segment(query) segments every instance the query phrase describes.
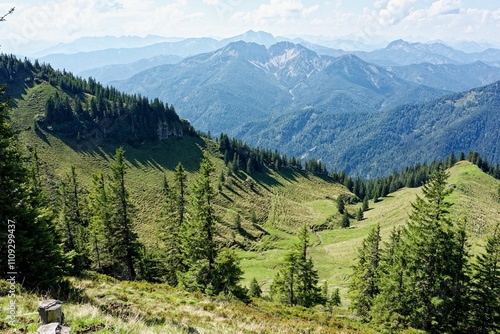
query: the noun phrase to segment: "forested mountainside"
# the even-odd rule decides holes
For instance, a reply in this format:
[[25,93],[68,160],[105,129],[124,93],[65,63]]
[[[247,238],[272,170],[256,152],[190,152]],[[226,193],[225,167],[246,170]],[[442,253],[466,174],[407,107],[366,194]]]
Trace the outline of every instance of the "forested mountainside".
[[29,89],[37,85],[46,85],[43,95],[38,97],[36,102],[38,110],[32,121],[35,129],[41,127],[71,136],[80,140],[85,138],[96,140],[109,137],[122,142],[139,143],[145,140],[160,140],[172,136],[182,136],[193,131],[187,122],[181,121],[171,105],[165,104],[158,99],[150,100],[142,96],[124,94],[113,88],[103,86],[91,78],[84,80],[74,76],[70,73],[53,70],[49,64],[32,63],[26,60],[22,61],[13,56],[0,55],[0,81],[7,83],[8,92],[15,97],[19,97]]
[[382,175],[389,170],[397,170],[399,166],[410,163],[443,159],[452,151],[478,151],[487,156],[494,162],[498,162],[500,158],[498,148],[500,144],[500,138],[497,130],[500,126],[500,82],[474,89],[466,92],[449,95],[431,102],[412,105],[404,105],[385,112],[367,114],[353,113],[338,113],[323,109],[309,108],[277,118],[270,122],[255,123],[242,126],[236,135],[253,145],[282,149],[286,153],[301,157],[320,157],[327,166],[334,166],[340,170],[345,169],[351,175],[372,176]]
[[[237,42],[217,51],[189,58],[178,64],[161,66],[143,72],[124,82],[115,82],[120,89],[149,96],[156,96],[173,101],[182,117],[186,117],[198,129],[216,134],[222,132],[240,138],[254,146],[269,147],[306,160],[313,158],[321,160],[329,169],[346,170],[350,173],[364,177],[379,177],[388,169],[396,169],[402,160],[411,163],[445,158],[450,150],[463,151],[478,151],[497,162],[498,155],[489,145],[483,141],[499,142],[495,131],[498,94],[494,84],[455,95],[443,90],[433,89],[409,81],[424,81],[433,86],[440,86],[455,90],[496,79],[496,68],[480,63],[468,65],[415,65],[385,69],[368,63],[353,55],[336,57],[321,56],[302,46],[287,42],[280,42],[268,48],[251,43]],[[475,81],[460,79],[472,71],[477,75]],[[422,73],[423,79],[415,78],[415,71]],[[456,101],[445,104],[446,99]],[[409,80],[400,79],[399,74]],[[470,99],[470,103],[459,102]],[[470,132],[476,131],[477,137]]]
[[266,120],[308,107],[323,108],[339,113],[366,113],[384,110],[405,103],[414,103],[431,100],[447,92],[406,81],[382,68],[365,62],[356,56],[350,55],[339,57],[322,56],[302,46],[288,42],[281,42],[266,48],[261,45],[239,41],[231,43],[216,51],[188,58],[177,64],[160,66],[144,71],[125,81],[111,83],[116,87],[124,91],[172,101],[181,116],[189,120],[197,129],[214,133],[224,132],[233,135],[235,128],[247,122],[258,120]]
[[456,92],[460,92],[487,85],[500,80],[500,67],[495,67],[487,65],[483,62],[477,61],[477,62],[466,64],[443,64],[421,63],[402,66],[391,66],[386,68],[398,76],[406,80],[431,87]]

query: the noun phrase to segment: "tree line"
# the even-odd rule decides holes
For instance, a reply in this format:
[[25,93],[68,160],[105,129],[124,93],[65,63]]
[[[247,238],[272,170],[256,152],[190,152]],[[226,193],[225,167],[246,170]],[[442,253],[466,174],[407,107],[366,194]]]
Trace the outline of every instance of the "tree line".
[[163,209],[160,217],[162,245],[152,251],[141,244],[135,231],[134,207],[130,201],[125,181],[126,166],[123,148],[118,148],[110,166],[110,175],[106,176],[101,170],[92,176],[92,187],[87,192],[80,187],[73,167],[61,184],[58,199],[58,225],[64,245],[64,253],[72,259],[72,274],[78,275],[87,270],[94,270],[117,278],[133,280],[138,278],[156,282],[166,282],[173,286],[180,286],[189,291],[199,291],[212,295],[217,295],[221,293],[243,299],[247,298],[245,289],[239,286],[242,272],[234,252],[227,247],[219,247],[216,241],[216,225],[220,219],[214,211],[213,200],[215,193],[211,181],[211,176],[214,171],[210,156],[206,151],[200,164],[199,176],[189,189],[187,183],[187,175],[181,162],[176,167],[173,181],[169,182],[165,176],[163,180]]
[[50,126],[57,131],[75,135],[79,133],[89,135],[96,130],[100,131],[104,137],[113,138],[123,141],[135,142],[146,140],[157,140],[163,136],[158,133],[160,124],[166,126],[170,132],[178,135],[194,133],[193,129],[187,122],[180,119],[176,113],[174,107],[157,99],[150,100],[140,95],[123,93],[111,86],[104,86],[92,78],[83,79],[68,72],[55,70],[48,64],[40,64],[36,59],[33,63],[26,59],[22,61],[11,55],[0,54],[0,77],[4,78],[7,82],[12,81],[14,86],[16,82],[22,81],[27,84],[46,82],[58,89],[46,100],[44,115],[35,119],[35,128],[42,126]]

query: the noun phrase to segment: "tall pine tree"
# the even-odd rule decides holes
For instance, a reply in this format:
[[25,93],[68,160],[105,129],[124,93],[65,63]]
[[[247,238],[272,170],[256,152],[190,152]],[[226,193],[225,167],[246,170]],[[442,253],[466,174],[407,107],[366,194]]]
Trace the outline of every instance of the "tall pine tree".
[[477,259],[473,266],[473,272],[471,292],[471,316],[470,320],[471,330],[479,334],[496,333],[500,332],[500,225],[497,225],[493,233],[488,239],[485,249],[485,253],[477,256]]
[[185,271],[179,275],[182,285],[191,290],[205,291],[206,287],[212,283],[213,275],[213,271],[217,250],[215,242],[215,226],[217,219],[213,207],[213,199],[215,195],[211,182],[211,174],[215,171],[207,150],[205,151],[200,166],[198,178],[193,185],[191,199],[189,203],[189,216],[180,228],[180,244],[182,256],[182,263],[186,266]]
[[[56,283],[61,280],[67,268],[67,263],[60,246],[60,236],[56,230],[52,214],[37,182],[31,178],[25,164],[26,160],[21,153],[7,114],[11,110],[10,100],[3,101],[3,97],[6,87],[0,87],[0,227],[0,253],[4,260],[15,250],[15,261],[10,263],[9,272],[17,272],[16,281],[23,282],[24,287],[43,289],[50,289]],[[7,240],[15,240],[14,247],[12,242]]]
[[325,299],[321,292],[321,288],[318,287],[318,274],[314,267],[312,259],[308,257],[309,239],[309,232],[305,225],[299,232],[299,243],[295,245],[293,249],[286,254],[281,269],[276,275],[271,286],[271,294],[274,299],[286,304],[295,305],[300,305],[306,307],[310,307],[316,304],[324,303]]
[[88,242],[87,227],[88,223],[85,216],[84,201],[83,191],[77,179],[75,167],[71,166],[70,172],[61,183],[59,190],[59,224],[62,232],[65,249],[65,251],[71,253],[74,273],[78,274],[84,269],[88,268],[89,264],[89,259],[87,255],[87,246]]
[[124,264],[127,269],[127,273],[121,273],[119,267],[116,274],[125,278],[129,278],[133,280],[136,278],[135,263],[139,257],[140,246],[137,235],[134,229],[132,217],[133,215],[133,208],[130,202],[128,192],[125,185],[125,180],[126,166],[123,147],[119,147],[116,151],[113,161],[110,166],[111,171],[110,184],[111,217],[109,230],[110,234],[108,237],[114,242],[112,250],[112,255],[121,262],[119,264]]
[[380,278],[379,267],[381,255],[380,252],[380,225],[372,229],[358,250],[358,262],[354,267],[353,273],[349,289],[352,301],[351,308],[355,310],[359,316],[366,320],[369,320],[369,316],[374,299],[379,292],[379,282]]
[[[402,327],[407,326],[431,332],[450,332],[459,331],[462,325],[460,319],[466,311],[467,259],[467,246],[465,232],[454,224],[450,217],[449,210],[451,204],[446,201],[446,196],[452,191],[446,185],[447,174],[441,169],[433,173],[422,189],[425,198],[417,197],[407,227],[403,232],[391,267],[387,267],[387,276],[378,301],[385,304],[385,308],[379,306],[375,308],[379,311],[385,309],[383,317],[379,313],[376,318],[394,322],[396,318]],[[395,292],[404,303],[396,302],[391,306],[386,303],[390,300],[394,300]]]
[[173,186],[169,186],[165,177],[163,189],[165,200],[164,208],[162,214],[162,219],[164,231],[165,252],[164,257],[166,273],[165,278],[167,283],[173,286],[177,286],[177,272],[182,271],[184,266],[183,265],[182,255],[180,243],[180,232],[185,219],[186,203],[186,174],[181,163],[179,163],[175,170]]

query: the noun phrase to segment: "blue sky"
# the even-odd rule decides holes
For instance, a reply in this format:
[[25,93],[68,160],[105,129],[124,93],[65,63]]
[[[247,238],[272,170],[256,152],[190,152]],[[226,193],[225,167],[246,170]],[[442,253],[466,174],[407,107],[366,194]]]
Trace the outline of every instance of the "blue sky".
[[0,13],[6,13],[10,7],[16,7],[15,13],[7,17],[7,21],[0,23],[0,51],[20,53],[29,48],[49,46],[62,42],[68,42],[83,36],[124,35],[144,36],[149,34],[180,37],[196,37],[207,36],[224,38],[240,34],[250,29],[267,31],[273,34],[287,37],[308,36],[359,39],[365,41],[389,41],[400,38],[410,41],[428,41],[435,40],[454,41],[458,40],[487,41],[500,46],[500,1],[494,0],[333,0],[326,1],[294,0],[176,0],[169,1],[149,0],[36,0],[13,1],[7,0],[0,3]]

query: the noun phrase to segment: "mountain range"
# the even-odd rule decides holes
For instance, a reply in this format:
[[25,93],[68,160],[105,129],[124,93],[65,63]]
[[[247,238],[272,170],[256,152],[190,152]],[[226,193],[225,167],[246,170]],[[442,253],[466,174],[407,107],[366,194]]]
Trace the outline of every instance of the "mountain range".
[[[451,150],[477,150],[498,162],[499,155],[483,138],[495,143],[499,137],[490,125],[497,126],[496,107],[498,96],[494,83],[500,79],[500,50],[477,45],[470,45],[477,52],[465,52],[440,42],[424,44],[397,40],[380,49],[348,51],[338,48],[334,42],[318,44],[301,39],[289,39],[262,32],[250,32],[220,41],[212,38],[162,39],[153,35],[142,41],[130,37],[120,40],[110,40],[111,49],[90,50],[87,41],[80,41],[86,51],[73,54],[49,54],[39,60],[57,68],[65,68],[85,77],[90,76],[130,94],[137,94],[152,99],[157,98],[174,106],[177,113],[188,121],[198,130],[215,134],[226,133],[254,145],[273,149],[305,159],[320,159],[331,169],[344,169],[354,175],[374,177],[396,168],[400,159],[407,163],[445,158]],[[443,101],[454,101],[448,109]],[[465,99],[461,94],[468,97],[468,103],[460,104]],[[71,46],[61,44],[62,50]],[[130,47],[123,48],[124,40]]]
[[286,114],[292,111],[310,107],[324,108],[341,113],[372,112],[383,110],[405,103],[419,102],[442,96],[445,92],[403,80],[381,67],[367,63],[352,54],[339,57],[322,56],[300,45],[289,42],[279,42],[266,49],[264,46],[240,41],[231,43],[216,51],[191,57],[175,65],[163,65],[144,71],[125,81],[111,83],[119,89],[134,94],[141,94],[151,98],[155,96],[174,105],[181,116],[189,120],[197,129],[214,133],[226,132],[230,134],[243,123],[269,119]]
[[[478,61],[470,64],[435,64],[427,63],[385,67],[369,63],[352,53],[338,57],[321,55],[299,44],[280,42],[269,47],[240,41],[231,43],[219,50],[187,58],[177,64],[159,66],[142,72],[125,81],[118,81],[111,83],[121,90],[150,97],[157,97],[174,105],[177,112],[199,130],[215,134],[223,132],[244,140],[250,144],[274,149],[305,159],[321,159],[329,168],[346,169],[350,174],[374,177],[396,168],[399,164],[445,158],[451,150],[460,151],[478,150],[498,162],[500,157],[488,142],[479,140],[485,137],[496,143],[499,137],[491,126],[500,126],[496,113],[498,100],[497,84],[462,93],[471,98],[468,103],[461,105],[459,101],[468,100],[458,93],[500,80],[500,69]],[[448,105],[442,101],[456,101]]]
[[[384,47],[374,48],[358,41],[341,39],[332,40],[309,37],[311,39],[278,37],[262,31],[256,32],[251,30],[239,35],[220,40],[206,37],[185,39],[172,37],[148,36],[142,38],[133,36],[114,37],[110,36],[81,38],[71,43],[60,44],[48,49],[40,51],[31,57],[50,64],[57,69],[64,69],[85,77],[91,76],[106,84],[111,81],[123,79],[123,75],[119,76],[103,75],[103,68],[115,65],[121,66],[158,57],[174,56],[182,58],[216,50],[222,48],[231,42],[242,41],[249,43],[254,43],[268,47],[282,41],[287,41],[302,45],[320,55],[328,55],[336,57],[352,53],[368,62],[383,66],[398,66],[426,62],[437,64],[462,64],[480,61],[493,66],[500,64],[500,50],[493,48],[489,45],[474,43],[459,46],[470,52],[465,52],[451,47],[443,42],[436,42],[428,44],[420,43],[412,43],[401,40],[393,41]],[[136,73],[146,68],[140,68],[130,73],[130,76]],[[150,61],[150,67],[156,66],[158,62]],[[164,63],[173,63],[169,61]]]

